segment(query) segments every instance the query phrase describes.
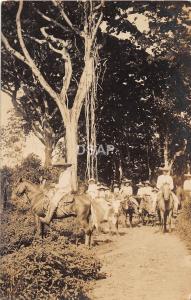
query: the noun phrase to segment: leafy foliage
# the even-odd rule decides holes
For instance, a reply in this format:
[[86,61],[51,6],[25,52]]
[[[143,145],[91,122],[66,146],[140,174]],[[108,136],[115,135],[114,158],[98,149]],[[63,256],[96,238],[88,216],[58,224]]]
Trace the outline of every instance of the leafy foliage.
[[84,299],[88,289],[87,286],[88,281],[94,280],[98,277],[98,273],[100,269],[100,265],[98,261],[96,261],[93,254],[88,253],[83,249],[77,248],[74,246],[66,247],[59,243],[39,245],[32,245],[13,254],[8,255],[2,259],[3,267],[1,270],[1,298],[18,299],[32,299],[36,298],[41,299]]
[[190,201],[186,201],[188,202],[184,203],[184,208],[183,206],[182,212],[179,217],[177,226],[177,230],[180,236],[184,241],[185,239],[185,241],[188,246],[190,250],[191,248],[191,238],[190,234],[191,230],[191,203]]

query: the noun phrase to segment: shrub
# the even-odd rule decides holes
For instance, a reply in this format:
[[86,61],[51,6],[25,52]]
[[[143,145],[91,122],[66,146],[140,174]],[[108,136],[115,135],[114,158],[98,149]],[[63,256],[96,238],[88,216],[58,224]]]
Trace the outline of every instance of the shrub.
[[15,253],[5,256],[2,260],[0,287],[1,291],[1,299],[66,299],[85,299],[87,293],[89,288],[89,281],[93,280],[98,278],[101,265],[95,258],[94,253],[81,247],[77,247],[73,245],[67,246],[62,243],[62,237],[57,242],[38,244],[24,248]]
[[182,212],[179,217],[178,220],[177,228],[179,235],[180,233],[181,238],[185,240],[190,250],[191,248],[191,213],[191,201],[186,201],[182,210]]
[[41,169],[42,169],[41,165],[41,161],[38,156],[34,154],[30,154],[24,159],[23,159],[22,163],[14,168],[12,178],[13,176],[13,182],[16,183],[20,177],[29,180],[34,183],[39,183],[39,178],[41,175]]
[[34,217],[32,216],[30,211],[25,211],[25,213],[16,211],[7,211],[2,214],[1,220],[1,224],[0,249],[0,256],[5,255],[13,252],[16,251],[21,248],[21,247],[30,245],[32,243],[34,236]]

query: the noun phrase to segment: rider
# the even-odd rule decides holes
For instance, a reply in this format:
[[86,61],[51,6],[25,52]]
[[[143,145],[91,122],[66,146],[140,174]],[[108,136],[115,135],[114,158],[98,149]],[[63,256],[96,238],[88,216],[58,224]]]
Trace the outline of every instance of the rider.
[[87,193],[90,195],[91,199],[95,199],[97,197],[98,193],[98,187],[94,178],[90,178],[88,182],[89,183]]
[[66,164],[64,160],[61,160],[53,165],[56,167],[57,167],[61,168],[61,172],[60,172],[58,184],[55,185],[55,192],[53,196],[54,197],[50,197],[49,208],[47,214],[44,218],[42,217],[40,218],[41,222],[48,224],[49,224],[53,216],[53,215],[57,208],[60,201],[63,197],[64,196],[71,193],[72,192],[71,179],[71,168],[72,164]]
[[120,188],[120,193],[123,198],[132,196],[133,194],[132,184],[130,179],[124,178],[122,181],[121,190]]
[[122,186],[120,190],[120,194],[122,198],[122,199],[127,200],[129,200],[137,206],[138,206],[138,202],[137,201],[133,195],[132,181],[130,179],[126,179],[126,177],[122,182]]
[[174,207],[173,212],[176,217],[178,210],[179,201],[177,197],[173,192],[172,190],[174,189],[173,179],[170,175],[170,168],[167,166],[166,166],[158,168],[162,171],[163,174],[159,176],[158,177],[156,186],[159,190],[159,194],[164,184],[168,184],[171,191],[172,196],[174,201]]
[[113,191],[114,195],[118,196],[120,191],[119,186],[116,182],[113,186]]
[[188,179],[185,179],[183,186],[183,188],[186,198],[190,199],[188,198],[191,197],[191,173],[189,172],[186,174],[184,174],[184,177]]

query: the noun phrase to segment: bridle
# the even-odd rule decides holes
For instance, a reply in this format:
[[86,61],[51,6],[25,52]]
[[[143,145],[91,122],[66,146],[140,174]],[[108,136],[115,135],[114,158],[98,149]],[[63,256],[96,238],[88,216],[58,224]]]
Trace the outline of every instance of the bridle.
[[30,204],[31,202],[30,197],[29,199],[27,187],[26,185],[25,187],[21,193],[17,192],[16,193],[17,196],[20,197],[22,197],[25,193],[27,200],[27,204]]

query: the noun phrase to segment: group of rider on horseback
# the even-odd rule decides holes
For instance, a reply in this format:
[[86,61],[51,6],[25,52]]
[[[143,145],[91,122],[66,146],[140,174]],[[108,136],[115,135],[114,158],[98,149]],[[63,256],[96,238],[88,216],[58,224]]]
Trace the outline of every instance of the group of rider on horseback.
[[[138,190],[137,194],[133,195],[132,181],[130,179],[124,178],[120,186],[116,183],[113,184],[113,192],[105,185],[95,181],[92,177],[88,182],[88,188],[86,192],[90,197],[92,201],[96,198],[104,199],[109,202],[115,200],[119,203],[125,199],[130,199],[138,208],[140,199],[146,199],[150,202],[150,206],[153,213],[155,213],[157,209],[159,200],[162,195],[162,189],[164,185],[166,185],[172,198],[173,208],[173,215],[176,216],[178,211],[179,204],[179,200],[173,191],[174,187],[172,175],[171,177],[170,173],[170,169],[166,166],[160,168],[162,175],[159,175],[157,180],[156,187],[152,187],[149,181],[147,181],[143,184],[141,182],[137,184]],[[60,168],[60,173],[58,183],[54,188],[54,192],[50,198],[50,202],[48,211],[45,217],[41,217],[40,221],[44,223],[49,224],[57,207],[59,202],[64,196],[72,193],[71,180],[71,164],[67,164],[63,161],[60,161],[54,164],[56,167]],[[183,186],[185,193],[191,193],[191,174],[185,174],[186,179]],[[107,219],[107,214],[104,218]]]

